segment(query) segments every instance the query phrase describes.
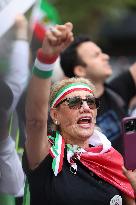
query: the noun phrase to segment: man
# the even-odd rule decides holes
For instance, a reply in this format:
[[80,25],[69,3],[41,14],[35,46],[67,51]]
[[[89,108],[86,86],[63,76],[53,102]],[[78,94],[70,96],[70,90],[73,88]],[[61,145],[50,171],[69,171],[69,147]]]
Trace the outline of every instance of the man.
[[97,124],[112,143],[115,148],[121,152],[121,144],[122,146],[121,137],[121,120],[127,113],[128,104],[131,99],[135,94],[136,72],[136,64],[132,65],[129,70],[123,73],[119,76],[111,81],[109,84],[105,84],[105,80],[112,75],[112,69],[109,63],[109,57],[107,54],[103,53],[101,49],[88,37],[82,36],[78,36],[74,41],[61,55],[61,59],[60,63],[64,72],[67,77],[75,77],[73,76],[89,78],[96,86],[96,97],[100,98],[101,102],[100,108],[98,111]]

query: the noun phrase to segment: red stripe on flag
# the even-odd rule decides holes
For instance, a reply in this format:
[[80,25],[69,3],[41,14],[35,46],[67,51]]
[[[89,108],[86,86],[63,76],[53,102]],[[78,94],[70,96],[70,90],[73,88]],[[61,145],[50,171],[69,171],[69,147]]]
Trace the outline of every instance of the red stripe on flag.
[[43,27],[43,25],[37,22],[36,21],[34,28],[34,34],[38,40],[42,42],[46,32],[45,27]]
[[85,88],[71,88],[71,90],[69,90],[62,95],[56,102],[53,107],[54,107],[58,106],[56,105],[59,104],[59,103],[65,96],[74,91],[84,90],[85,91],[89,91],[90,93],[94,91],[89,90],[91,89]]

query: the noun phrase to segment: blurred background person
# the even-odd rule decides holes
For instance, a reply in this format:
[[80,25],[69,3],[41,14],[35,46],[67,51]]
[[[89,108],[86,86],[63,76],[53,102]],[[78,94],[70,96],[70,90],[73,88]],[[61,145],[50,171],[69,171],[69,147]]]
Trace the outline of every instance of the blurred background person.
[[0,83],[0,95],[1,99],[0,106],[0,174],[1,172],[0,179],[0,194],[6,194],[11,195],[17,197],[22,197],[24,192],[24,174],[22,168],[21,162],[17,153],[15,145],[15,142],[11,136],[10,137],[9,130],[10,116],[11,112],[9,112],[10,108],[12,105],[14,97],[12,92],[11,90],[5,82],[1,80]]
[[[16,116],[12,115],[16,112],[16,107],[18,103],[23,92],[27,86],[28,81],[29,77],[29,53],[28,30],[28,24],[27,20],[24,15],[19,14],[21,15],[17,15],[14,27],[14,39],[11,43],[11,49],[12,47],[11,53],[9,57],[9,64],[8,62],[9,67],[6,74],[2,75],[1,80],[12,94],[13,97],[12,102],[9,107],[8,110],[6,110],[2,108],[2,116],[4,120],[3,122],[1,120],[2,126],[0,127],[3,127],[2,132],[3,132],[7,133],[4,135],[7,140],[7,145],[5,142],[5,154],[3,151],[3,158],[7,164],[6,159],[10,158],[8,155],[11,155],[11,160],[13,160],[9,163],[10,169],[6,168],[8,172],[11,168],[11,175],[9,174],[5,172],[5,177],[7,174],[7,179],[13,180],[11,185],[10,186],[10,181],[9,182],[4,179],[7,184],[6,183],[7,191],[6,193],[6,189],[5,187],[5,192],[0,192],[3,193],[11,194],[16,197],[15,198],[16,200],[16,204],[18,205],[22,204],[22,200],[24,191],[24,185],[25,181],[24,179],[24,175],[21,164],[21,157],[19,163],[17,160],[21,156],[16,156],[18,154],[18,145],[16,142],[18,141],[17,136],[17,132],[15,131],[19,128],[18,127],[17,119],[12,119]],[[8,101],[8,95],[5,90],[1,88],[1,103],[2,101],[4,106]],[[12,189],[13,191],[12,192],[7,190]],[[14,188],[15,186],[16,192],[17,193],[15,193]],[[11,179],[10,178],[12,174],[13,175]],[[3,143],[3,148],[4,146],[4,141]],[[6,197],[5,199],[5,204],[6,202]],[[20,171],[22,171],[21,173],[20,175]],[[10,135],[10,137],[7,136]],[[14,164],[15,162],[16,166]],[[9,43],[8,41],[7,44]],[[18,172],[17,174],[15,173]]]

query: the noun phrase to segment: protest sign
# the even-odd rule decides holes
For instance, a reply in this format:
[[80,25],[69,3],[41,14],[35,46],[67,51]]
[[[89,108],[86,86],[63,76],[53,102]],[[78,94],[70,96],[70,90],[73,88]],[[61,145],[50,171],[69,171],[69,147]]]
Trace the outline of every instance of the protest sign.
[[0,37],[14,24],[15,20],[17,14],[22,14],[26,12],[35,2],[37,0],[0,0]]

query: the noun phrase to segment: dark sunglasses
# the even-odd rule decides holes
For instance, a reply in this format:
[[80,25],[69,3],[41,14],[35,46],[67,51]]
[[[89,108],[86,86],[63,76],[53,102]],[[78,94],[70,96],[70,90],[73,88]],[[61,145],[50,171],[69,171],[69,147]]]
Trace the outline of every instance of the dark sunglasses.
[[99,108],[100,104],[100,103],[99,99],[91,96],[86,96],[86,99],[83,99],[79,96],[74,96],[76,97],[67,98],[59,102],[57,106],[55,107],[57,107],[64,102],[67,102],[67,106],[68,105],[70,109],[80,109],[83,104],[83,103],[85,100],[90,109],[95,109]]

